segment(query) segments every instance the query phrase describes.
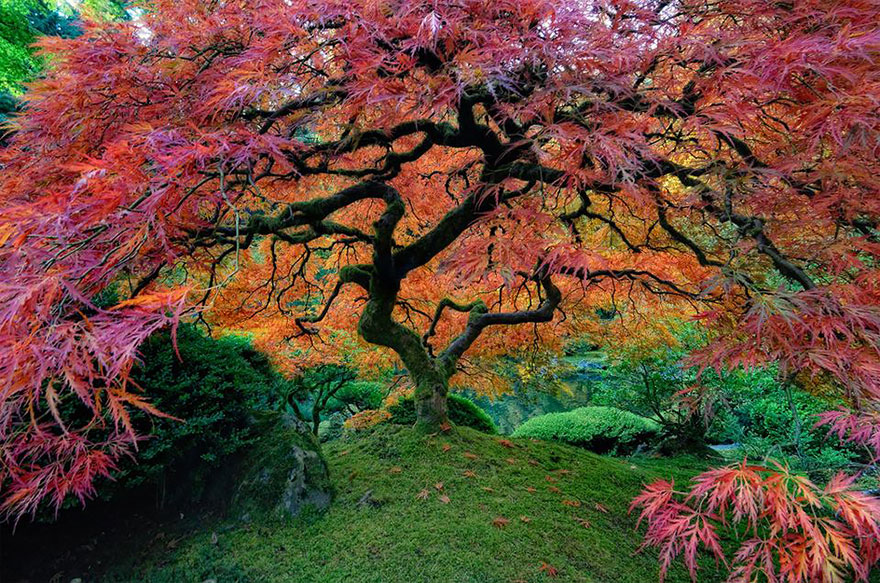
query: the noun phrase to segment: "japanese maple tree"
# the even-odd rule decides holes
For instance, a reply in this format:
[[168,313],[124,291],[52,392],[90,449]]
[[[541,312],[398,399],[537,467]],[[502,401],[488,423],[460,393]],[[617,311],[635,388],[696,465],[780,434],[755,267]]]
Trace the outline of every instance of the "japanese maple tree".
[[[126,380],[140,341],[194,309],[206,322],[249,332],[279,359],[317,358],[317,341],[387,348],[358,353],[399,358],[412,380],[420,425],[433,428],[446,423],[446,395],[456,374],[471,361],[534,343],[557,347],[569,333],[587,330],[599,307],[637,318],[640,306],[700,314],[720,339],[696,360],[707,367],[778,362],[783,370],[820,372],[834,378],[852,407],[870,410],[880,396],[878,281],[878,125],[880,6],[871,0],[637,0],[260,0],[242,4],[201,0],[153,0],[136,22],[88,24],[80,38],[42,40],[55,59],[54,69],[31,87],[13,145],[3,152],[0,194],[0,451],[6,512],[26,513],[47,496],[85,495],[132,439],[127,410],[150,405]],[[94,413],[85,427],[67,427],[58,404],[74,399]],[[94,299],[112,283],[129,295],[118,306],[104,307]]]

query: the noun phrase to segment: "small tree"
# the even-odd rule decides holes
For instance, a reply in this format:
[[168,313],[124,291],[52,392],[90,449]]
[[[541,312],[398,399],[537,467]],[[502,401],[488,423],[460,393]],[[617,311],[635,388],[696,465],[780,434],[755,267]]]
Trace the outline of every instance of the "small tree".
[[699,328],[674,317],[658,316],[663,322],[652,331],[638,330],[625,342],[608,348],[608,364],[600,370],[601,380],[592,399],[595,403],[614,406],[651,419],[659,424],[665,437],[660,448],[669,451],[688,450],[697,453],[707,453],[706,436],[715,420],[719,406],[723,406],[724,394],[719,385],[723,385],[723,380],[711,370],[699,376],[697,368],[687,363],[686,359],[691,350],[706,344],[708,340]]
[[[347,367],[339,365],[322,365],[314,368],[307,369],[299,376],[293,380],[293,389],[287,394],[287,402],[298,418],[310,424],[313,432],[317,437],[322,414],[328,409],[328,404],[339,394],[340,390],[354,382],[357,377],[356,372]],[[303,412],[303,403],[308,400],[310,408],[310,413],[308,417]]]

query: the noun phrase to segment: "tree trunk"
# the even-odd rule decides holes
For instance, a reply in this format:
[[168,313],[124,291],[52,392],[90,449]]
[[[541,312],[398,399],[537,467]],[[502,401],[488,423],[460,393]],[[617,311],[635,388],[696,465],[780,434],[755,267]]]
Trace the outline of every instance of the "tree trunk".
[[416,427],[421,430],[432,432],[439,430],[448,424],[447,396],[448,390],[447,386],[443,382],[417,386],[414,399],[417,418]]
[[321,409],[314,407],[312,414],[312,431],[313,435],[317,437],[319,432],[320,422],[320,415]]
[[414,398],[417,418],[416,427],[427,432],[436,432],[448,423],[446,399],[448,391],[448,373],[438,368],[438,364],[425,348],[420,337],[410,329],[393,320],[392,315],[399,286],[397,281],[388,282],[375,275],[370,280],[370,298],[361,314],[358,325],[358,330],[362,338],[368,342],[390,348],[399,355],[416,388]]

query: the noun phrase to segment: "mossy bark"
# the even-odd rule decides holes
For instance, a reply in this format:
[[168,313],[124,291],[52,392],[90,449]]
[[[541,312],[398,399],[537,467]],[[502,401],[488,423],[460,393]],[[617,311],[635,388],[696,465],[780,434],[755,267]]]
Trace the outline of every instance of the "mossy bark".
[[392,313],[400,286],[394,279],[385,279],[373,273],[370,283],[369,299],[360,317],[358,328],[360,335],[368,342],[390,348],[398,354],[406,367],[415,386],[415,396],[417,419],[417,428],[433,432],[448,423],[447,403],[448,385],[448,375],[429,354],[418,335],[410,329],[393,320]]
[[423,429],[427,431],[434,431],[448,424],[448,412],[447,401],[448,387],[444,382],[432,386],[428,385],[417,386],[415,394],[415,406],[417,418],[417,428]]

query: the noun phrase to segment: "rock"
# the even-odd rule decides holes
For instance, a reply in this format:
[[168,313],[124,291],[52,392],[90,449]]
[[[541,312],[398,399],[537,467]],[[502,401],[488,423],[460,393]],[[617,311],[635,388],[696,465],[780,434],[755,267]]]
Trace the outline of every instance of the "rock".
[[373,495],[373,490],[369,488],[359,500],[356,504],[356,506],[361,507],[367,507],[377,508],[383,505],[385,501],[375,498]]
[[321,422],[319,426],[318,435],[321,443],[337,439],[344,433],[344,423],[346,419],[345,415],[339,412],[335,412],[329,416],[329,418]]
[[260,516],[283,520],[298,516],[305,511],[320,512],[328,508],[333,495],[327,467],[320,450],[320,445],[304,423],[294,417],[266,412],[259,421],[261,427],[260,436],[250,448],[242,460],[231,506],[232,514],[239,519],[249,521]]

